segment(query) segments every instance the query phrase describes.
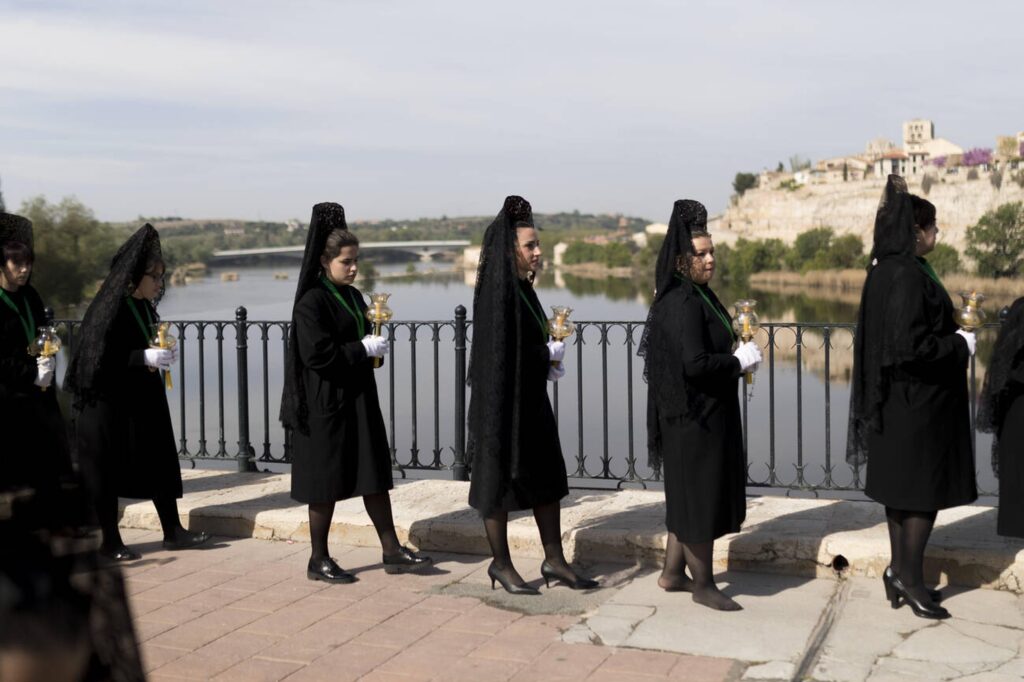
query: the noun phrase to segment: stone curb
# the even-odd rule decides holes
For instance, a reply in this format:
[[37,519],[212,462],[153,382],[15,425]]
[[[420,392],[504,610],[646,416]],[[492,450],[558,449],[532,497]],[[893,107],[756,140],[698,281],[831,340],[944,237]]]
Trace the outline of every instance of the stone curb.
[[[760,496],[748,498],[746,522],[742,531],[715,542],[715,563],[720,568],[782,573],[811,577],[834,577],[837,567],[852,575],[878,577],[890,559],[883,507],[873,503]],[[185,494],[178,507],[187,527],[225,536],[309,542],[307,509],[289,498],[290,475],[197,470],[183,472]],[[663,493],[637,490],[605,491],[573,490],[562,506],[563,543],[569,559],[589,563],[604,562],[661,565],[665,542]],[[928,579],[962,585],[1024,592],[1024,541],[995,535],[996,508],[983,506],[965,506],[940,512],[925,561]],[[391,494],[395,523],[400,539],[421,549],[476,554],[489,553],[479,514],[467,506],[468,483],[440,480],[419,480],[398,484]],[[337,503],[330,541],[357,546],[378,546],[377,536],[359,498]],[[544,554],[531,514],[515,513],[509,521],[509,543],[513,555],[539,558]],[[121,522],[122,527],[159,530],[159,520],[151,501],[125,505]]]

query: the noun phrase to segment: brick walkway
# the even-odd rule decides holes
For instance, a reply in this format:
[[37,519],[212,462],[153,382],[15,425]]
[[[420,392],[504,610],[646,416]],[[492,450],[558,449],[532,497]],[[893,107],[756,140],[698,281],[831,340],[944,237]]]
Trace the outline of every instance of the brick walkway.
[[[333,586],[307,580],[304,574],[309,545],[246,539],[219,540],[211,550],[172,553],[161,550],[158,533],[124,530],[126,542],[143,552],[143,558],[124,567],[145,665],[152,680],[208,679],[225,680],[391,680],[397,682],[437,679],[457,681],[598,680],[612,682],[649,682],[662,679],[695,681],[735,680],[745,667],[733,660],[563,642],[561,635],[627,578],[612,576],[621,566],[605,570],[609,587],[586,596],[555,586],[538,597],[511,598],[489,589],[485,557],[435,553],[437,567],[427,575],[385,575],[379,564],[380,551],[338,546],[331,549],[341,566],[358,574],[359,583]],[[536,575],[539,561],[516,560],[524,576]],[[492,603],[533,611],[529,614],[496,607]]]

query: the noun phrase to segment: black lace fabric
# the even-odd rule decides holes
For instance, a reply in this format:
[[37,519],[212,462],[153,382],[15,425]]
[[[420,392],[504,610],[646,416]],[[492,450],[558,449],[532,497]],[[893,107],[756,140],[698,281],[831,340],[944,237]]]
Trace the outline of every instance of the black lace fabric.
[[913,339],[904,332],[917,311],[908,309],[906,297],[887,297],[888,293],[901,286],[900,281],[910,273],[916,277],[913,200],[902,177],[890,174],[876,215],[870,264],[863,288],[854,339],[854,356],[847,441],[847,462],[856,467],[867,463],[867,439],[869,430],[881,430],[881,408],[888,395],[892,373],[898,363],[914,359]]
[[[329,235],[334,230],[348,230],[344,209],[342,205],[324,201],[313,206],[304,253],[294,300],[296,305],[306,292],[317,285],[322,269],[320,261]],[[279,415],[281,422],[286,426],[308,435],[308,409],[301,362],[298,355],[297,332],[294,317],[291,322],[286,353],[284,375],[285,379]]]
[[103,375],[110,369],[103,366],[103,359],[111,326],[125,297],[129,295],[132,284],[138,284],[150,263],[163,259],[158,231],[147,223],[134,233],[118,250],[112,259],[110,271],[84,315],[82,323],[76,333],[73,352],[64,380],[64,388],[73,394],[75,403],[78,407],[96,398],[99,387],[103,385]]
[[991,433],[993,437],[991,454],[993,470],[998,477],[999,451],[999,441],[998,434],[1005,418],[1009,404],[1013,397],[1009,389],[1011,376],[1024,362],[1024,297],[1017,299],[1010,307],[1001,327],[989,364],[982,391],[979,398],[976,426],[981,431]]
[[692,232],[707,230],[707,210],[700,202],[688,199],[675,201],[665,238],[660,249],[656,265],[655,278],[656,290],[637,352],[644,360],[643,378],[648,385],[647,420],[649,468],[660,471],[662,458],[659,415],[659,405],[679,405],[679,414],[696,415],[701,409],[699,393],[689,390],[685,382],[674,379],[656,369],[666,365],[665,358],[678,353],[678,348],[672,344],[672,340],[659,333],[664,315],[671,314],[660,305],[666,294],[678,287],[692,288],[687,267],[680,269],[680,258],[686,265],[693,256]]
[[[487,229],[483,239],[473,298],[472,339],[468,377],[471,392],[469,405],[466,455],[470,464],[483,457],[501,465],[513,479],[518,478],[519,466],[520,394],[522,380],[520,362],[523,325],[518,297],[519,278],[516,263],[516,225],[533,225],[532,207],[520,196],[508,196],[501,210]],[[491,498],[490,491],[485,491],[484,498]]]
[[31,248],[33,247],[33,234],[31,221],[21,216],[4,212],[0,206],[0,249],[7,243],[12,241],[22,243]]

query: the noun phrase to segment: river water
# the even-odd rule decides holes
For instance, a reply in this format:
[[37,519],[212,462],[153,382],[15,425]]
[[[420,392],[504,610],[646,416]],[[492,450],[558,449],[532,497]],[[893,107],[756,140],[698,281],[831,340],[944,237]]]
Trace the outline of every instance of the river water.
[[[647,477],[645,430],[646,390],[641,359],[635,355],[650,298],[646,283],[619,279],[597,280],[545,273],[538,279],[538,293],[543,305],[570,305],[575,320],[596,322],[569,340],[566,377],[559,383],[557,395],[560,435],[568,471],[616,478],[626,474],[630,455],[636,458],[636,473]],[[844,462],[852,338],[847,328],[803,329],[798,342],[794,328],[777,328],[774,337],[774,373],[763,366],[746,398],[749,472],[753,481],[781,486],[820,485],[830,479],[834,488],[855,485],[855,473]],[[472,309],[473,274],[454,270],[446,263],[415,263],[411,275],[406,264],[379,265],[377,281],[356,280],[361,291],[389,291],[396,323],[394,352],[377,376],[383,411],[399,464],[428,463],[438,457],[445,466],[453,460],[454,344],[451,323],[457,305]],[[205,329],[202,411],[196,326],[188,325],[183,337],[184,372],[168,395],[177,433],[190,453],[237,454],[237,378],[234,327],[224,327],[220,363],[215,328]],[[233,267],[239,281],[222,282],[219,269],[184,287],[169,287],[158,309],[165,320],[233,320],[238,306],[246,307],[249,320],[282,322],[290,319],[298,263],[284,265]],[[250,437],[258,456],[282,457],[285,437],[277,419],[282,379],[282,327],[267,327],[265,370],[260,327],[250,328],[248,338]],[[717,290],[724,303],[751,296],[756,298],[763,322],[852,324],[856,313],[855,304],[759,291]],[[977,442],[979,483],[984,492],[997,489],[988,462],[989,438],[980,433]],[[435,328],[405,324],[412,321],[449,322]],[[761,345],[767,346],[767,330],[761,330]],[[287,273],[288,279],[275,279],[275,273]]]

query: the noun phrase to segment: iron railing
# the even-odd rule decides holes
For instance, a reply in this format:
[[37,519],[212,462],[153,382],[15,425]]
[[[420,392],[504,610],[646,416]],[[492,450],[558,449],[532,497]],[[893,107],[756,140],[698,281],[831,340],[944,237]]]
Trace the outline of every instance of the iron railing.
[[[854,324],[764,322],[758,337],[766,357],[752,388],[741,382],[744,439],[748,454],[748,486],[813,491],[862,491],[864,471],[845,463],[845,444],[848,398],[845,382],[852,350]],[[245,307],[238,307],[234,321],[173,321],[179,347],[179,363],[173,368],[175,387],[169,397],[177,406],[175,418],[181,459],[235,461],[240,471],[290,462],[290,434],[280,426],[277,417],[290,322],[248,320]],[[640,321],[577,321],[570,342],[569,375],[550,390],[570,477],[575,485],[643,486],[660,481],[660,473],[646,466],[646,392],[636,348],[645,324]],[[384,327],[391,351],[378,377],[382,411],[388,427],[393,469],[403,477],[412,472],[446,472],[457,480],[468,480],[469,468],[466,461],[467,353],[472,325],[463,306],[457,306],[453,320],[389,322]],[[975,358],[970,359],[971,426],[974,430],[977,383]],[[979,465],[980,494],[994,495],[994,479],[986,478],[987,465]],[[73,348],[78,321],[63,321],[68,330],[67,351]],[[428,344],[428,362],[421,362],[422,345]],[[231,342],[235,346],[234,363],[228,360]],[[207,417],[215,413],[213,433]],[[833,409],[838,389],[840,409]],[[973,433],[976,452],[980,435]]]

